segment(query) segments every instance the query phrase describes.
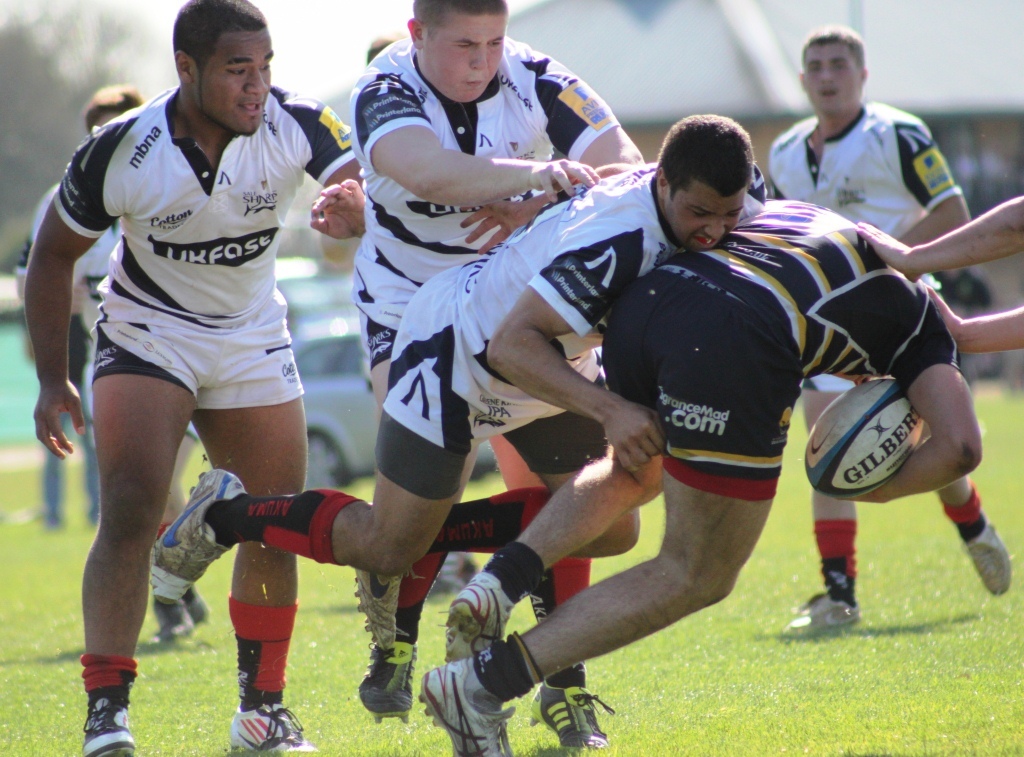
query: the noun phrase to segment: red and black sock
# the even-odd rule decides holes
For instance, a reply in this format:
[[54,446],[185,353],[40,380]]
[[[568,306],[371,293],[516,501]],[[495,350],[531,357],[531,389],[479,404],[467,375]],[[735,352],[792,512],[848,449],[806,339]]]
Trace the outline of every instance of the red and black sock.
[[982,533],[987,525],[987,521],[981,507],[981,501],[976,488],[972,482],[971,487],[971,497],[963,504],[957,507],[943,502],[945,514],[956,526],[963,541],[970,542]]
[[229,601],[230,616],[235,630],[238,650],[238,670],[239,694],[242,710],[249,711],[264,705],[281,704],[283,700],[283,690],[286,684],[286,672],[287,658],[297,610],[297,604],[286,606],[260,606],[244,603],[230,596]]
[[[591,559],[570,557],[562,559],[544,573],[544,577],[530,596],[533,609],[537,621],[541,622],[558,606],[588,587],[590,582]],[[549,685],[557,688],[586,687],[586,670],[584,664],[580,663],[549,676],[544,681]]]
[[332,547],[332,530],[334,519],[344,507],[359,500],[344,493],[332,490],[312,490],[296,495],[285,495],[270,497],[255,497],[244,495],[210,508],[206,517],[207,524],[211,526],[218,544],[229,547],[244,541],[260,542],[318,562],[336,564]]
[[844,602],[852,607],[857,605],[855,597],[856,561],[855,543],[857,528],[857,521],[852,519],[836,519],[815,521],[815,534],[819,551],[821,556],[822,572],[826,588],[831,599]]
[[417,643],[419,625],[425,601],[447,555],[443,553],[428,553],[413,565],[409,574],[403,577],[400,585],[396,615],[397,641],[413,644]]
[[132,658],[110,655],[83,654],[80,659],[83,669],[82,675],[91,709],[99,699],[105,698],[113,703],[128,706],[130,690],[137,676],[137,661]]

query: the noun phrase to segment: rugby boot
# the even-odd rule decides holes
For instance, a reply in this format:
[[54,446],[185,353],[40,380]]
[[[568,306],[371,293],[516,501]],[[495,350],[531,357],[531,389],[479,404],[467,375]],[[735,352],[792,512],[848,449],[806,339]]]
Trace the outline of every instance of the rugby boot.
[[113,702],[106,698],[100,698],[94,704],[90,704],[84,731],[83,757],[132,757],[135,753],[135,743],[129,729],[127,705]]
[[451,661],[469,657],[484,650],[496,640],[504,637],[505,627],[514,605],[504,592],[497,577],[483,570],[475,576],[452,601],[446,623],[446,661]]
[[504,709],[501,701],[484,689],[476,675],[472,659],[463,659],[430,671],[423,677],[420,699],[436,726],[443,728],[448,733],[456,757],[513,757],[507,735],[507,722],[515,712],[514,706]]
[[160,601],[171,603],[178,601],[205,572],[209,565],[229,549],[216,543],[213,530],[204,520],[210,507],[219,502],[233,499],[246,493],[239,479],[227,471],[216,469],[202,474],[183,512],[154,543],[151,560],[151,581],[155,597]]
[[986,589],[994,595],[1001,595],[1010,588],[1012,573],[1012,564],[1007,549],[991,523],[986,523],[984,530],[975,538],[964,544]]
[[813,596],[805,603],[796,610],[798,616],[787,625],[786,630],[792,632],[815,631],[838,628],[855,624],[860,621],[860,611],[858,605],[852,605],[840,600],[834,600],[826,593],[821,593]]
[[608,714],[614,714],[614,710],[592,693],[581,687],[573,687],[562,689],[542,684],[533,701],[530,726],[543,723],[557,734],[561,746],[567,748],[583,748],[598,749],[607,747],[609,743],[607,736],[599,727],[594,703],[600,704]]
[[261,706],[252,710],[237,710],[232,721],[230,733],[230,745],[232,749],[242,749],[261,752],[316,752],[316,747],[304,738],[302,726],[295,715],[290,710],[279,704]]
[[358,609],[366,615],[366,628],[371,634],[373,642],[378,648],[389,650],[394,649],[397,634],[396,617],[401,577],[383,577],[367,571],[355,570],[357,587],[355,595],[358,600]]
[[392,649],[386,650],[371,644],[371,660],[367,671],[359,687],[360,699],[366,709],[373,715],[376,722],[380,723],[384,718],[397,717],[407,724],[409,711],[412,707],[412,679],[416,654],[415,645],[398,641]]

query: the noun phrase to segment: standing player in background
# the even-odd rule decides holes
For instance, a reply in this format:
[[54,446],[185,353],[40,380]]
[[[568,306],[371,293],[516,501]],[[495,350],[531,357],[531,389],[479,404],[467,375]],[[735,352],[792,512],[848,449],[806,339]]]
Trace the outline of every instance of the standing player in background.
[[[867,76],[863,40],[850,28],[835,26],[814,30],[803,44],[801,81],[815,114],[776,138],[770,151],[769,172],[777,197],[814,203],[834,210],[854,221],[866,221],[911,244],[933,239],[969,220],[967,207],[942,155],[924,123],[912,115],[878,103],[863,103],[863,91]],[[788,626],[789,630],[818,629],[856,623],[861,615],[855,593],[856,563],[856,503],[812,492],[812,506],[826,592],[812,597]],[[995,595],[1007,591],[1011,577],[1011,564],[1003,543],[983,513],[976,486],[965,476],[937,492],[947,516],[955,525],[986,588]],[[809,428],[829,403],[853,384],[834,375],[810,378],[802,395]]]
[[[353,147],[365,177],[367,232],[356,255],[354,298],[363,315],[364,336],[371,361],[371,377],[378,404],[384,401],[393,344],[407,302],[422,284],[436,274],[475,259],[480,252],[532,218],[540,208],[574,183],[592,184],[597,174],[589,167],[641,163],[640,154],[601,99],[569,71],[551,59],[505,37],[508,13],[506,0],[414,0],[409,40],[396,42],[376,57],[353,91],[351,116],[356,138]],[[411,676],[422,606],[445,555],[427,555],[403,581],[358,572],[360,606],[367,614],[373,639],[370,668],[360,687],[361,702],[377,716],[404,716],[412,706]],[[551,578],[538,594],[539,615],[589,584],[589,561],[571,559],[555,567]],[[556,731],[553,712],[572,706],[563,690],[586,685],[583,667],[553,677],[545,687],[545,722]],[[509,475],[508,457],[498,452],[508,486],[535,485],[537,479]],[[567,746],[584,737],[577,732],[561,739]],[[549,163],[555,149],[570,158]]]
[[[61,429],[61,413],[69,412],[77,429],[83,425],[80,397],[67,380],[66,339],[74,262],[120,217],[122,235],[102,295],[94,385],[94,417],[101,482],[101,520],[82,578],[86,654],[82,658],[88,701],[84,757],[135,753],[127,715],[130,688],[136,677],[135,650],[145,612],[150,549],[165,506],[176,455],[189,422],[193,421],[212,464],[232,469],[251,489],[269,494],[301,490],[304,482],[306,455],[304,412],[285,319],[285,302],[275,287],[274,266],[282,221],[306,173],[325,185],[356,177],[347,129],[329,108],[270,86],[271,42],[264,15],[246,0],[190,0],[178,13],[172,37],[179,85],[93,134],[76,152],[36,239],[26,281],[26,317],[37,359],[40,393],[35,413],[37,437],[58,458],[72,450]],[[229,607],[238,643],[240,705],[231,723],[231,746],[262,750],[311,750],[295,718],[282,704],[286,660],[296,612],[297,574],[293,556],[257,547],[238,554]],[[359,232],[362,217],[335,216],[333,233]]]

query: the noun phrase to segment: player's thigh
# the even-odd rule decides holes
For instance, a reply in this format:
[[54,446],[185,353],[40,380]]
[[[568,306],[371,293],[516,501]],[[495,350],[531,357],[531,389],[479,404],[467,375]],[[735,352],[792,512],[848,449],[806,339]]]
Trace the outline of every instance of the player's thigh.
[[201,409],[194,412],[194,423],[212,466],[229,470],[238,476],[249,493],[256,496],[295,493],[304,488],[307,457],[307,442],[304,410],[301,397],[283,403],[265,406],[224,409]]
[[195,399],[189,391],[177,384],[156,377],[129,373],[113,373],[97,379],[93,388],[94,418],[94,435],[103,497],[104,519],[108,521],[122,512],[137,510],[161,512],[164,506],[177,453],[195,405]]
[[691,487],[666,474],[664,478],[664,494],[666,509],[666,525],[661,554],[682,564],[689,579],[687,583],[696,583],[719,598],[730,591],[741,569],[751,554],[762,532],[771,508],[772,499],[754,501],[729,497]]

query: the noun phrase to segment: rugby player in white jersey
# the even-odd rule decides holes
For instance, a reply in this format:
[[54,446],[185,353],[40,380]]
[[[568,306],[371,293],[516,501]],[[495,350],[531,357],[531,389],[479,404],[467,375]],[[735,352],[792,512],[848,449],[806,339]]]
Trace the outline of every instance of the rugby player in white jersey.
[[[642,158],[605,103],[578,77],[549,57],[505,37],[508,13],[506,0],[414,0],[408,39],[398,41],[376,56],[352,93],[351,108],[355,153],[362,167],[367,195],[365,236],[355,258],[354,299],[361,311],[375,397],[383,403],[395,334],[410,296],[433,275],[465,263],[527,221],[546,203],[575,183],[592,183],[595,167],[640,163]],[[375,716],[399,714],[411,707],[411,691],[395,682],[409,677],[424,600],[445,556],[431,554],[401,581],[358,573],[360,605],[367,614],[373,638],[370,667],[360,686],[360,699]],[[556,568],[536,597],[540,613],[589,584],[589,562],[570,559]],[[498,440],[494,444],[507,486],[538,485],[508,445]],[[582,670],[575,677],[565,676],[561,688],[584,685]],[[373,589],[385,585],[390,589],[379,598]],[[569,159],[551,162],[555,150]]]
[[[853,224],[827,209],[795,202],[769,202],[763,211],[708,248],[680,252],[623,291],[614,305],[604,337],[604,362],[610,389],[651,424],[631,458],[641,478],[657,474],[663,481],[666,512],[665,536],[658,556],[595,585],[563,605],[530,631],[501,638],[512,602],[484,568],[453,602],[451,614],[461,616],[460,602],[473,605],[473,624],[465,623],[448,651],[470,655],[424,675],[421,698],[435,721],[448,732],[456,755],[510,756],[504,704],[529,692],[546,672],[626,646],[728,597],[758,539],[773,502],[791,417],[805,376],[837,369],[856,375],[893,374],[930,428],[931,438],[916,448],[895,477],[863,499],[881,501],[938,488],[972,470],[981,458],[981,436],[967,385],[957,368],[955,345],[924,289],[890,270],[857,235]],[[492,365],[533,395],[582,413],[601,406],[590,384],[564,369],[548,339],[566,330],[568,323],[530,313],[530,291],[495,333],[489,349]],[[518,540],[496,553],[505,575],[533,571],[574,550],[624,511],[627,501],[561,497],[559,491]],[[587,481],[590,466],[580,474],[579,483]]]
[[[271,40],[263,14],[246,0],[191,0],[178,11],[173,38],[179,85],[93,134],[77,151],[37,237],[26,281],[26,317],[37,360],[40,394],[35,413],[37,437],[57,457],[72,451],[60,427],[60,413],[69,412],[77,428],[83,424],[79,397],[67,381],[66,342],[73,262],[119,217],[123,236],[111,264],[98,325],[94,391],[94,419],[101,480],[101,520],[83,577],[85,652],[82,658],[88,703],[84,757],[135,753],[127,716],[129,690],[136,676],[135,650],[146,607],[149,554],[166,500],[176,452],[191,419],[213,464],[233,470],[252,490],[268,494],[301,490],[305,479],[306,449],[302,389],[291,352],[283,299],[275,287],[274,264],[283,219],[305,174],[327,185],[357,176],[346,127],[328,107],[270,86]],[[240,705],[231,724],[231,746],[263,750],[312,750],[291,712],[282,705],[286,658],[296,611],[295,557],[276,550],[258,548],[239,551],[229,604],[238,642]],[[336,235],[361,230],[362,218],[339,214],[315,225]],[[174,541],[173,528],[162,537]]]
[[[192,513],[178,520],[181,546],[157,547],[153,572],[154,587],[173,598],[199,576],[212,559],[241,539],[283,546],[322,562],[344,564],[382,574],[399,574],[427,551],[498,549],[517,536],[547,498],[543,489],[517,490],[481,501],[453,505],[465,460],[478,442],[502,432],[550,489],[557,489],[591,461],[600,460],[568,496],[584,497],[597,509],[605,499],[638,505],[657,493],[657,477],[637,480],[606,454],[605,435],[617,450],[635,445],[634,432],[649,428],[649,418],[603,389],[593,347],[599,344],[603,318],[621,289],[681,246],[703,249],[719,240],[745,213],[756,212],[761,203],[747,194],[754,168],[748,136],[736,123],[726,119],[695,117],[680,122],[667,140],[660,163],[612,177],[547,210],[491,252],[462,267],[436,275],[413,296],[399,328],[377,449],[378,481],[372,507],[342,493],[307,492],[292,498],[251,498],[227,473],[209,473],[197,488]],[[503,378],[501,368],[490,363],[488,344],[504,316],[519,305],[521,295],[537,301],[569,325],[559,333],[559,365],[592,389],[597,398],[585,417],[538,400]],[[592,748],[608,744],[596,723],[593,697],[581,684],[559,691],[547,684],[539,693],[534,713],[542,721],[550,700],[563,703],[556,729],[562,741]],[[592,533],[580,555],[599,556],[621,552],[635,543],[637,522],[631,512]],[[545,566],[532,565],[523,573],[504,574],[509,594],[519,599],[523,585],[535,592]],[[763,194],[763,183],[757,182],[750,192]]]
[[[834,26],[813,30],[803,45],[801,82],[815,113],[776,138],[770,153],[769,171],[777,197],[814,203],[829,208],[854,221],[865,221],[911,244],[931,240],[969,220],[962,193],[925,124],[915,116],[879,103],[863,101],[867,73],[863,41],[852,29]],[[788,628],[795,631],[814,631],[856,623],[861,615],[856,596],[856,503],[812,492],[812,505],[825,589],[802,605]],[[986,588],[995,595],[1007,591],[1012,570],[1008,555],[996,531],[986,519],[974,484],[966,477],[937,492],[946,514],[954,523]],[[805,418],[809,428],[827,406],[853,383],[833,375],[810,378],[803,394]]]

